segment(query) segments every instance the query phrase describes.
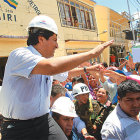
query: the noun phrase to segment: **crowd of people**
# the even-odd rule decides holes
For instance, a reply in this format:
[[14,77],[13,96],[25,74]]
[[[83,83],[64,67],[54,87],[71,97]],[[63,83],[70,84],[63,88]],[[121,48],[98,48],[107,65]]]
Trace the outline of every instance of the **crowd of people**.
[[[128,60],[126,60],[118,67],[107,66],[107,63],[97,63],[93,65],[97,68],[94,72],[87,72],[86,69],[88,67],[83,67],[84,74],[79,75],[72,78],[68,80],[65,86],[61,82],[53,85],[52,88],[59,85],[61,87],[65,87],[65,98],[69,97],[69,99],[73,102],[75,106],[75,110],[78,117],[74,118],[73,122],[73,126],[71,130],[73,132],[77,135],[77,139],[80,140],[90,139],[99,140],[107,140],[112,139],[121,140],[130,139],[130,140],[134,139],[138,140],[140,136],[139,131],[140,125],[139,121],[140,119],[139,115],[140,107],[140,79],[138,70],[139,68],[139,63],[133,63],[133,59],[131,55]],[[80,122],[79,120],[80,117]]]
[[53,58],[54,52],[58,48],[57,39],[58,30],[55,21],[50,17],[43,15],[39,15],[32,19],[28,27],[28,32],[29,36],[27,42],[28,47],[19,48],[11,52],[6,65],[4,77],[0,94],[0,111],[2,115],[1,132],[2,136],[2,140],[113,140],[140,140],[140,80],[140,63],[134,63],[132,55],[120,63],[119,67],[108,66],[106,62],[100,63],[86,63],[89,59],[98,57],[103,51],[106,48],[112,44],[113,40],[106,42],[87,52],[78,54]]

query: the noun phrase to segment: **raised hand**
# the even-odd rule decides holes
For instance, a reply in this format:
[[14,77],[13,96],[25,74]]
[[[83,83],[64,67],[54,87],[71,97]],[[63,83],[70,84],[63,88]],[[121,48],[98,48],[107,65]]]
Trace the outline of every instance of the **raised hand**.
[[92,53],[94,57],[98,57],[103,51],[104,49],[111,45],[114,41],[115,40],[112,40],[108,41],[104,43],[99,45],[95,48],[91,50]]
[[131,69],[135,69],[135,62],[134,64],[132,56],[129,56],[128,64]]
[[120,83],[125,80],[126,80],[126,76],[122,74],[120,74],[114,71],[108,70],[107,69],[104,73],[104,75],[105,75],[114,79]]

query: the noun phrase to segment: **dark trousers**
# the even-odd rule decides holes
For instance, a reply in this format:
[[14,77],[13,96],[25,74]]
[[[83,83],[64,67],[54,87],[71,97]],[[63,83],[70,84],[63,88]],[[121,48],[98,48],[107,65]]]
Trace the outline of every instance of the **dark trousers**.
[[3,121],[2,126],[1,135],[2,133],[2,140],[67,140],[66,136],[65,135],[61,129],[51,116],[48,114],[45,115],[34,119],[26,120],[9,120],[3,119],[6,121]]

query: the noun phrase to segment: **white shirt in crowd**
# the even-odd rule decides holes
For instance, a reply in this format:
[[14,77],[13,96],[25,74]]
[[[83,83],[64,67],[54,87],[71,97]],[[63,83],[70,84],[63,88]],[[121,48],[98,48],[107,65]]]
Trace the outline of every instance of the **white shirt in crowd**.
[[138,122],[137,120],[136,120],[131,117],[130,117],[125,113],[121,109],[119,104],[117,104],[117,106],[115,108],[107,118],[104,123],[102,127],[101,133],[102,137],[102,140],[140,140],[140,117]]

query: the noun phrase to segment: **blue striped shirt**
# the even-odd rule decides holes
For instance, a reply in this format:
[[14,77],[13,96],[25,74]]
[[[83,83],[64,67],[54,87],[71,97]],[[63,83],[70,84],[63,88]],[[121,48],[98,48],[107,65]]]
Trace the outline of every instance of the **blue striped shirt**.
[[[31,74],[31,72],[38,62],[47,58],[42,57],[40,53],[32,46],[28,46],[30,47],[19,48],[13,51],[10,55],[7,62],[5,70],[4,78],[0,95],[0,111],[4,117],[9,118],[24,120],[25,120],[41,116],[49,112],[50,102],[50,97],[53,78],[53,76],[44,75],[36,74]],[[66,80],[68,74],[66,73],[59,74],[54,76],[56,80],[62,80],[62,81]]]
[[119,104],[118,103],[116,107],[107,118],[103,125],[101,132],[102,138],[102,140],[140,140],[140,118],[139,121],[136,120],[131,117],[130,117],[125,113],[121,109]]

